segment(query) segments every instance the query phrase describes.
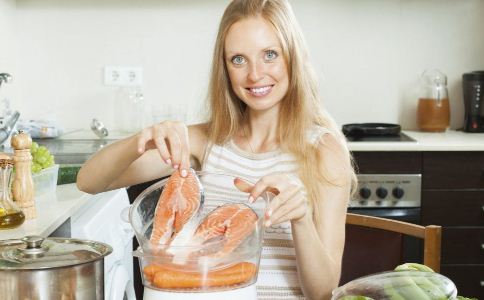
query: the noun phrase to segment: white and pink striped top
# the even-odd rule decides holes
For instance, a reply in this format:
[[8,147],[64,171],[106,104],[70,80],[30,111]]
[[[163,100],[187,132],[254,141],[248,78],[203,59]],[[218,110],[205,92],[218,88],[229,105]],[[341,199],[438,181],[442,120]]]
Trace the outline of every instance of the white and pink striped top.
[[[298,280],[296,259],[291,230],[290,222],[267,227],[264,233],[264,242],[262,251],[258,278],[256,286],[259,300],[292,299],[305,299],[301,290]],[[244,151],[232,141],[223,146],[215,145],[209,146],[202,167],[202,171],[213,172],[220,172],[248,179],[254,182],[266,175],[279,172],[292,174],[298,181],[297,172],[298,166],[294,157],[290,154],[277,151],[255,154]]]

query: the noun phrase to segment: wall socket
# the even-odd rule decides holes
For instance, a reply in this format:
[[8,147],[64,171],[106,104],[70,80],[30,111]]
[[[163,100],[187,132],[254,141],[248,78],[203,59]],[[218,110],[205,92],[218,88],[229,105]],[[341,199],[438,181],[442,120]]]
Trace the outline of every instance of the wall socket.
[[142,67],[136,66],[105,66],[104,71],[104,84],[107,86],[141,86],[143,81],[142,74]]

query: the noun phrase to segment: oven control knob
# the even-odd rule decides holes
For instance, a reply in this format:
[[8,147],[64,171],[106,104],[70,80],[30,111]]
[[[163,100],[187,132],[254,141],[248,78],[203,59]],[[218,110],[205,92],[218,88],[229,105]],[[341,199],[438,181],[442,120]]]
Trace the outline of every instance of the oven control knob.
[[382,187],[378,187],[376,191],[376,195],[381,199],[387,198],[386,197],[388,193],[387,189],[386,189]]
[[371,190],[369,188],[365,187],[364,187],[360,189],[359,194],[363,199],[368,199],[371,195]]
[[395,187],[392,191],[392,194],[395,198],[400,199],[404,196],[404,191],[403,189],[399,187]]

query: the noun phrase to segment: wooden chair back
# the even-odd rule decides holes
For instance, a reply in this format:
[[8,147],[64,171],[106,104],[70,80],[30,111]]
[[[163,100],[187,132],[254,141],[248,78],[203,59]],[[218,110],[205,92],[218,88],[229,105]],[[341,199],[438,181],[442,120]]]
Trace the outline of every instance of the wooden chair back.
[[441,226],[432,225],[424,226],[414,224],[395,220],[357,214],[347,213],[346,224],[346,237],[341,280],[340,285],[362,276],[380,272],[392,270],[398,265],[402,263],[403,236],[411,236],[423,240],[423,263],[437,272],[440,272],[441,240]]

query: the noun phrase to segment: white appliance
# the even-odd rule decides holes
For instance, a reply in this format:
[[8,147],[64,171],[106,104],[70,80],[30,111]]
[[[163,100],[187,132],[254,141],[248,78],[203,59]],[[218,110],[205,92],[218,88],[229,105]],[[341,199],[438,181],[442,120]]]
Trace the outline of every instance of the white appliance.
[[105,300],[136,300],[133,282],[133,268],[132,245],[132,239],[134,235],[130,225],[121,219],[121,214],[122,210],[130,205],[126,189],[120,189],[112,191],[106,192],[94,195],[86,195],[83,197],[88,197],[88,204],[71,217],[71,237],[92,240],[106,243],[113,248],[113,253],[104,258],[104,284]]
[[219,292],[201,293],[183,293],[165,292],[152,289],[145,287],[144,290],[143,300],[228,300],[226,299],[235,300],[253,300],[257,299],[257,296],[255,284],[253,284],[247,287],[231,290]]

